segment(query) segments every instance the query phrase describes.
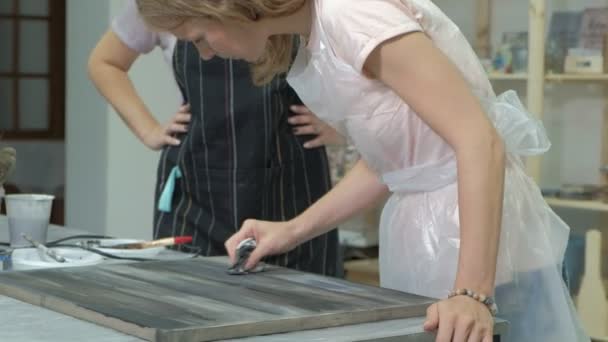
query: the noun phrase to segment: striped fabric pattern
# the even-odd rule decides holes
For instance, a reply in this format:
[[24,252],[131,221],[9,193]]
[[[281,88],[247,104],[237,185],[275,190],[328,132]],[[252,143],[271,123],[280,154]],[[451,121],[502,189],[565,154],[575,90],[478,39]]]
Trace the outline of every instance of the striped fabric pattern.
[[[209,61],[201,60],[195,46],[188,42],[178,41],[174,50],[173,63],[174,73],[183,96],[191,106],[192,119],[187,133],[180,137],[182,145],[163,149],[158,167],[157,200],[173,167],[178,165],[183,175],[176,183],[170,214],[155,210],[155,238],[178,235],[193,235],[194,245],[202,249],[203,255],[225,255],[224,241],[238,230],[245,219],[251,218],[275,221],[291,219],[304,210],[329,190],[331,185],[327,156],[324,147],[308,151],[302,147],[302,138],[294,136],[287,121],[290,105],[301,103],[284,78],[277,78],[263,88],[252,85],[249,65],[242,61],[215,58]],[[268,258],[267,262],[300,270],[333,276],[337,274],[339,257],[337,229],[306,243],[283,255]]]

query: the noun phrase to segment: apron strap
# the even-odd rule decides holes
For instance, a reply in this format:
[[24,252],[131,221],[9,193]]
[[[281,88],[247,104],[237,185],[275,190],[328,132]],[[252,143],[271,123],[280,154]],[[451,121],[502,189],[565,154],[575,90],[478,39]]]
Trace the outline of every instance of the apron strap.
[[164,212],[171,212],[173,194],[175,189],[175,183],[176,179],[182,178],[182,174],[178,166],[175,166],[171,171],[161,194],[159,198],[158,205],[158,210]]

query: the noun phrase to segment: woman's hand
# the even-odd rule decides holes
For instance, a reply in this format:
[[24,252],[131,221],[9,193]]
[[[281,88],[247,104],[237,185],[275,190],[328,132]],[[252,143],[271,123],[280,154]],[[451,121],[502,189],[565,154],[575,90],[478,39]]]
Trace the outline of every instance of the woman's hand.
[[429,332],[436,331],[437,333],[436,342],[492,342],[494,321],[489,309],[482,303],[472,298],[465,296],[455,296],[449,299],[443,300],[430,306],[427,311],[427,318],[424,324],[424,329]]
[[188,105],[182,105],[179,109],[168,122],[164,125],[158,125],[144,135],[142,139],[144,144],[153,150],[161,150],[165,145],[177,146],[181,143],[174,135],[187,132],[187,124],[191,121],[190,106]]
[[252,238],[256,240],[257,246],[249,257],[245,269],[253,269],[261,259],[266,256],[275,255],[288,252],[299,244],[298,238],[295,233],[295,228],[292,222],[272,222],[249,219],[244,222],[240,230],[226,241],[225,246],[229,255],[232,264],[236,263],[236,248],[240,242],[248,238]]
[[330,126],[321,120],[305,106],[297,105],[292,105],[291,110],[297,115],[291,116],[287,121],[294,126],[293,131],[295,135],[314,135],[314,138],[306,142],[303,146],[308,149],[316,148],[326,145],[341,145],[346,143],[346,139]]

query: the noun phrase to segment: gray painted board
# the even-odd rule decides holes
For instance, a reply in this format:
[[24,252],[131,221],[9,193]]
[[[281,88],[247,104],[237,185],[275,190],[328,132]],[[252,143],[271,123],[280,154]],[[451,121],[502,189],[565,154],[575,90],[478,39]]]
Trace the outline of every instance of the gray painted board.
[[367,286],[272,266],[264,273],[241,276],[231,276],[226,273],[228,265],[226,258],[198,258],[186,260],[133,263],[6,273],[0,274],[0,293],[26,302],[44,307],[151,341],[206,341],[271,334],[411,317],[422,316],[433,300],[390,290]]

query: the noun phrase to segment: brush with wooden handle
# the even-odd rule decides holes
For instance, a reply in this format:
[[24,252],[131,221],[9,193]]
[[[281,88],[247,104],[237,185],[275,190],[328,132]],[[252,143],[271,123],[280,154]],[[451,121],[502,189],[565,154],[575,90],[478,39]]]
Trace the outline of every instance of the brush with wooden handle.
[[141,249],[157,247],[170,246],[191,243],[192,241],[192,236],[179,236],[175,237],[164,238],[157,240],[141,242],[129,243],[122,244],[110,246],[101,246],[105,248],[122,249]]
[[61,256],[51,249],[50,249],[43,244],[37,241],[32,239],[29,235],[25,234],[22,234],[22,237],[29,242],[41,252],[47,255],[56,261],[61,263],[65,263],[67,260],[62,256]]

